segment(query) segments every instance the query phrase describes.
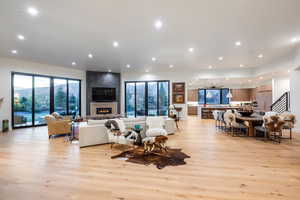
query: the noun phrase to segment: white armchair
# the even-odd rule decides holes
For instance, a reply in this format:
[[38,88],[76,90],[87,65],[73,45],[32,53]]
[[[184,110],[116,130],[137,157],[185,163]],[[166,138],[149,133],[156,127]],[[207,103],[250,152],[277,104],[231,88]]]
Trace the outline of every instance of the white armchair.
[[153,137],[163,135],[163,136],[167,136],[167,132],[165,128],[165,120],[161,117],[147,117],[146,122],[147,131],[146,132],[146,137]]

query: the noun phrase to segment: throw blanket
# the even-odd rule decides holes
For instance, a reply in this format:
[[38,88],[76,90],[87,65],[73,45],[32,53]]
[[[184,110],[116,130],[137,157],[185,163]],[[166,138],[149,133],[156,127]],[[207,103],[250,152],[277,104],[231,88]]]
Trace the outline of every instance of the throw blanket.
[[118,123],[116,120],[109,120],[104,124],[106,128],[110,130],[116,135],[121,136],[119,135],[124,135],[125,138],[130,139],[137,140],[138,136],[138,134],[136,132],[132,131],[125,131],[125,133],[121,133],[120,130]]
[[107,120],[109,121],[105,122],[105,124],[104,124],[107,129],[114,130],[120,130],[118,123],[114,120]]

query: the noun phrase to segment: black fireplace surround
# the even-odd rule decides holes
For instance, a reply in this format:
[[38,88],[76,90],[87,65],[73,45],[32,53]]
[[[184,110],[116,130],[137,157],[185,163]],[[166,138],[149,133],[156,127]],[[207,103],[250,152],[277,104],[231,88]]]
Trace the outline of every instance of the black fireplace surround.
[[98,87],[103,88],[115,88],[116,98],[115,102],[117,102],[118,103],[117,108],[117,114],[121,113],[120,112],[120,108],[121,82],[121,77],[120,73],[99,72],[94,71],[87,71],[86,74],[86,94],[87,92],[86,107],[87,115],[91,115],[90,107],[90,103],[93,102],[92,97],[92,88]]

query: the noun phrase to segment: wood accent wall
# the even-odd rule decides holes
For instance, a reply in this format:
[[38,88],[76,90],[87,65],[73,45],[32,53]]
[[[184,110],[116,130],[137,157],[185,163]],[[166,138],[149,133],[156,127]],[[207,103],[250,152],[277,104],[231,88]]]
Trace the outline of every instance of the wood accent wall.
[[198,102],[198,89],[189,89],[188,92],[188,101],[191,101]]
[[198,106],[188,106],[188,115],[198,115]]
[[250,101],[251,99],[251,90],[253,90],[249,88],[249,89],[247,88],[245,89],[231,89],[232,96],[231,101]]

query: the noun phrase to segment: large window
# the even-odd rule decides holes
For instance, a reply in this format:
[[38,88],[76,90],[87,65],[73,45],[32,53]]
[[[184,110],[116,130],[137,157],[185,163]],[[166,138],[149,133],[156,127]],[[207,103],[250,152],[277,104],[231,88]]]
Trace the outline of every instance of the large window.
[[28,74],[14,72],[12,75],[12,93],[13,97],[12,102],[13,117],[12,124],[13,128],[37,126],[45,124],[44,116],[56,111],[63,115],[74,115],[72,116],[80,115],[80,106],[81,84],[80,80],[76,80],[64,78],[56,78],[47,76]]
[[136,111],[135,113],[136,108],[135,103],[135,83],[127,83],[126,85],[125,96],[126,100],[125,98],[126,105],[125,108],[127,116],[130,117],[135,117]]
[[81,97],[80,90],[80,81],[76,80],[68,80],[68,88],[69,92],[68,93],[69,99],[68,97],[69,105],[69,114],[75,116],[80,114],[80,95]]
[[33,123],[33,116],[32,118],[33,113],[32,108],[33,108],[32,99],[33,95],[32,83],[33,85],[33,80],[32,76],[22,75],[15,75],[13,81],[13,86],[14,84],[13,91],[13,120],[15,127],[27,126],[31,126]]
[[57,112],[62,115],[66,115],[67,113],[67,80],[65,79],[54,79],[54,111]]
[[144,82],[138,82],[140,83],[136,83],[136,115],[139,116],[145,116],[146,114],[146,109],[145,98],[146,93],[145,89],[146,83]]
[[44,117],[46,115],[50,113],[50,78],[46,77],[40,77],[36,76],[35,78],[34,76],[34,92],[35,96],[34,105],[34,117],[35,125],[38,125],[45,124]]
[[169,99],[169,81],[143,81],[139,82],[136,81],[132,82],[125,82],[125,110],[127,117],[146,116],[164,116],[168,115]]
[[229,99],[227,96],[229,92],[229,89],[227,88],[223,88],[225,89],[199,89],[199,94],[198,92],[199,98],[199,104],[229,104]]

